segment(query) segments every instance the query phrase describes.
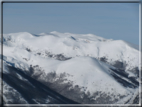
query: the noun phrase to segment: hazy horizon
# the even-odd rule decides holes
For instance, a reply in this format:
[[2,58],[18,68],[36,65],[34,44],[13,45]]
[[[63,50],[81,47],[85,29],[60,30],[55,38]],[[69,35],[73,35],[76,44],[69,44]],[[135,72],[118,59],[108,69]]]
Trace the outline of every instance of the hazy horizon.
[[107,39],[122,40],[135,44],[139,45],[139,4],[137,3],[4,3],[3,8],[3,30],[4,34],[22,32],[27,32],[35,34],[44,33],[48,33],[54,31],[64,33],[66,32],[78,34],[92,34],[103,37]]

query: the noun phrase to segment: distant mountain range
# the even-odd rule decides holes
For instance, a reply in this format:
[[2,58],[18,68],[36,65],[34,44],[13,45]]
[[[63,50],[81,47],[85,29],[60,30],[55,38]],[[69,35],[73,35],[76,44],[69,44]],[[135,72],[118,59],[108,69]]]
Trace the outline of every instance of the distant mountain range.
[[138,46],[121,40],[117,40],[107,39],[91,34],[83,34],[61,33],[54,31],[49,33],[33,34],[26,32],[3,34],[3,98],[5,104],[139,104],[139,82],[141,79],[139,78],[141,70],[139,67],[139,56],[140,52]]

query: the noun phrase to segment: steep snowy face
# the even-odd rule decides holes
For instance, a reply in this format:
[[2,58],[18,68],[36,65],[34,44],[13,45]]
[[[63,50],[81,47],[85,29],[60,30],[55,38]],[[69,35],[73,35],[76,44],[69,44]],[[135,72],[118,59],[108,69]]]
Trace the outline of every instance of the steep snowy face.
[[[68,98],[77,102],[82,103],[112,104],[117,103],[121,104],[128,103],[134,103],[132,99],[135,99],[136,95],[138,95],[138,90],[139,84],[136,79],[138,79],[137,75],[133,72],[129,72],[129,71],[139,67],[139,54],[138,47],[126,42],[119,40],[105,39],[101,37],[91,34],[81,34],[61,33],[53,31],[47,34],[43,33],[37,35],[24,32],[18,33],[4,34],[3,54],[4,68],[4,74],[14,74],[5,68],[17,69],[22,71],[19,72],[22,72],[49,87],[60,94]],[[21,74],[21,76],[15,76],[21,79],[26,77],[21,77],[25,74]],[[5,80],[7,85],[10,81]],[[21,101],[26,101],[25,99]],[[124,69],[120,69],[123,67]]]
[[[73,85],[79,85],[81,87],[86,87],[85,92],[90,92],[90,94],[92,94],[98,91],[99,93],[99,91],[112,94],[123,94],[123,95],[127,93],[127,90],[117,82],[113,80],[115,79],[110,75],[109,68],[108,68],[102,63],[96,59],[95,58],[87,57],[76,57],[78,58],[73,58],[69,60],[63,62],[59,64],[58,64],[56,69],[52,67],[51,69],[55,71],[56,71],[57,74],[65,73],[68,74],[65,78],[71,81],[73,81]],[[67,82],[69,81],[65,81],[63,82]]]

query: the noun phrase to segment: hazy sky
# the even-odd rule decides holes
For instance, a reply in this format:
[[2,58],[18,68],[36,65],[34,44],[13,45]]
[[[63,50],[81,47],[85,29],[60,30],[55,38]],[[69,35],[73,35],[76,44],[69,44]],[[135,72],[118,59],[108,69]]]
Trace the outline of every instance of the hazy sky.
[[3,27],[4,33],[26,32],[28,32],[36,34],[43,33],[47,33],[52,31],[56,31],[64,33],[65,32],[84,34],[89,33],[95,34],[95,35],[110,39],[121,39],[135,44],[139,44],[139,4],[137,3],[4,3],[3,8]]

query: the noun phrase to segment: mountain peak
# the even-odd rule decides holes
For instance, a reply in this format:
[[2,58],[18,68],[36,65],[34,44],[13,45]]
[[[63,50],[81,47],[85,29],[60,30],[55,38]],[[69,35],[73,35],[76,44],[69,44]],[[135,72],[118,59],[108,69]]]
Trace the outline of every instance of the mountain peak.
[[[115,40],[107,39],[97,36],[93,34],[83,34],[61,33],[54,31],[49,33],[44,33],[37,35],[26,32],[12,33],[4,35],[3,53],[4,57],[3,59],[4,63],[4,71],[3,69],[4,81],[8,84],[4,84],[18,90],[12,93],[20,92],[19,96],[24,99],[23,94],[24,90],[35,90],[34,93],[30,91],[27,91],[28,95],[32,93],[32,96],[27,96],[25,100],[27,102],[31,99],[37,102],[44,103],[47,98],[47,93],[55,91],[52,95],[53,98],[58,99],[58,101],[64,101],[65,98],[61,100],[61,95],[65,97],[80,103],[99,104],[104,104],[108,103],[112,104],[121,103],[121,104],[130,103],[138,96],[138,89],[139,85],[138,80],[140,69],[138,69],[139,64],[139,60],[138,56],[140,52],[131,45],[131,44],[121,40]],[[6,92],[10,92],[9,88],[3,88],[9,91]],[[23,89],[23,86],[28,86]],[[39,100],[36,98],[40,96]],[[22,85],[18,85],[21,83]],[[49,88],[45,87],[48,86]]]

